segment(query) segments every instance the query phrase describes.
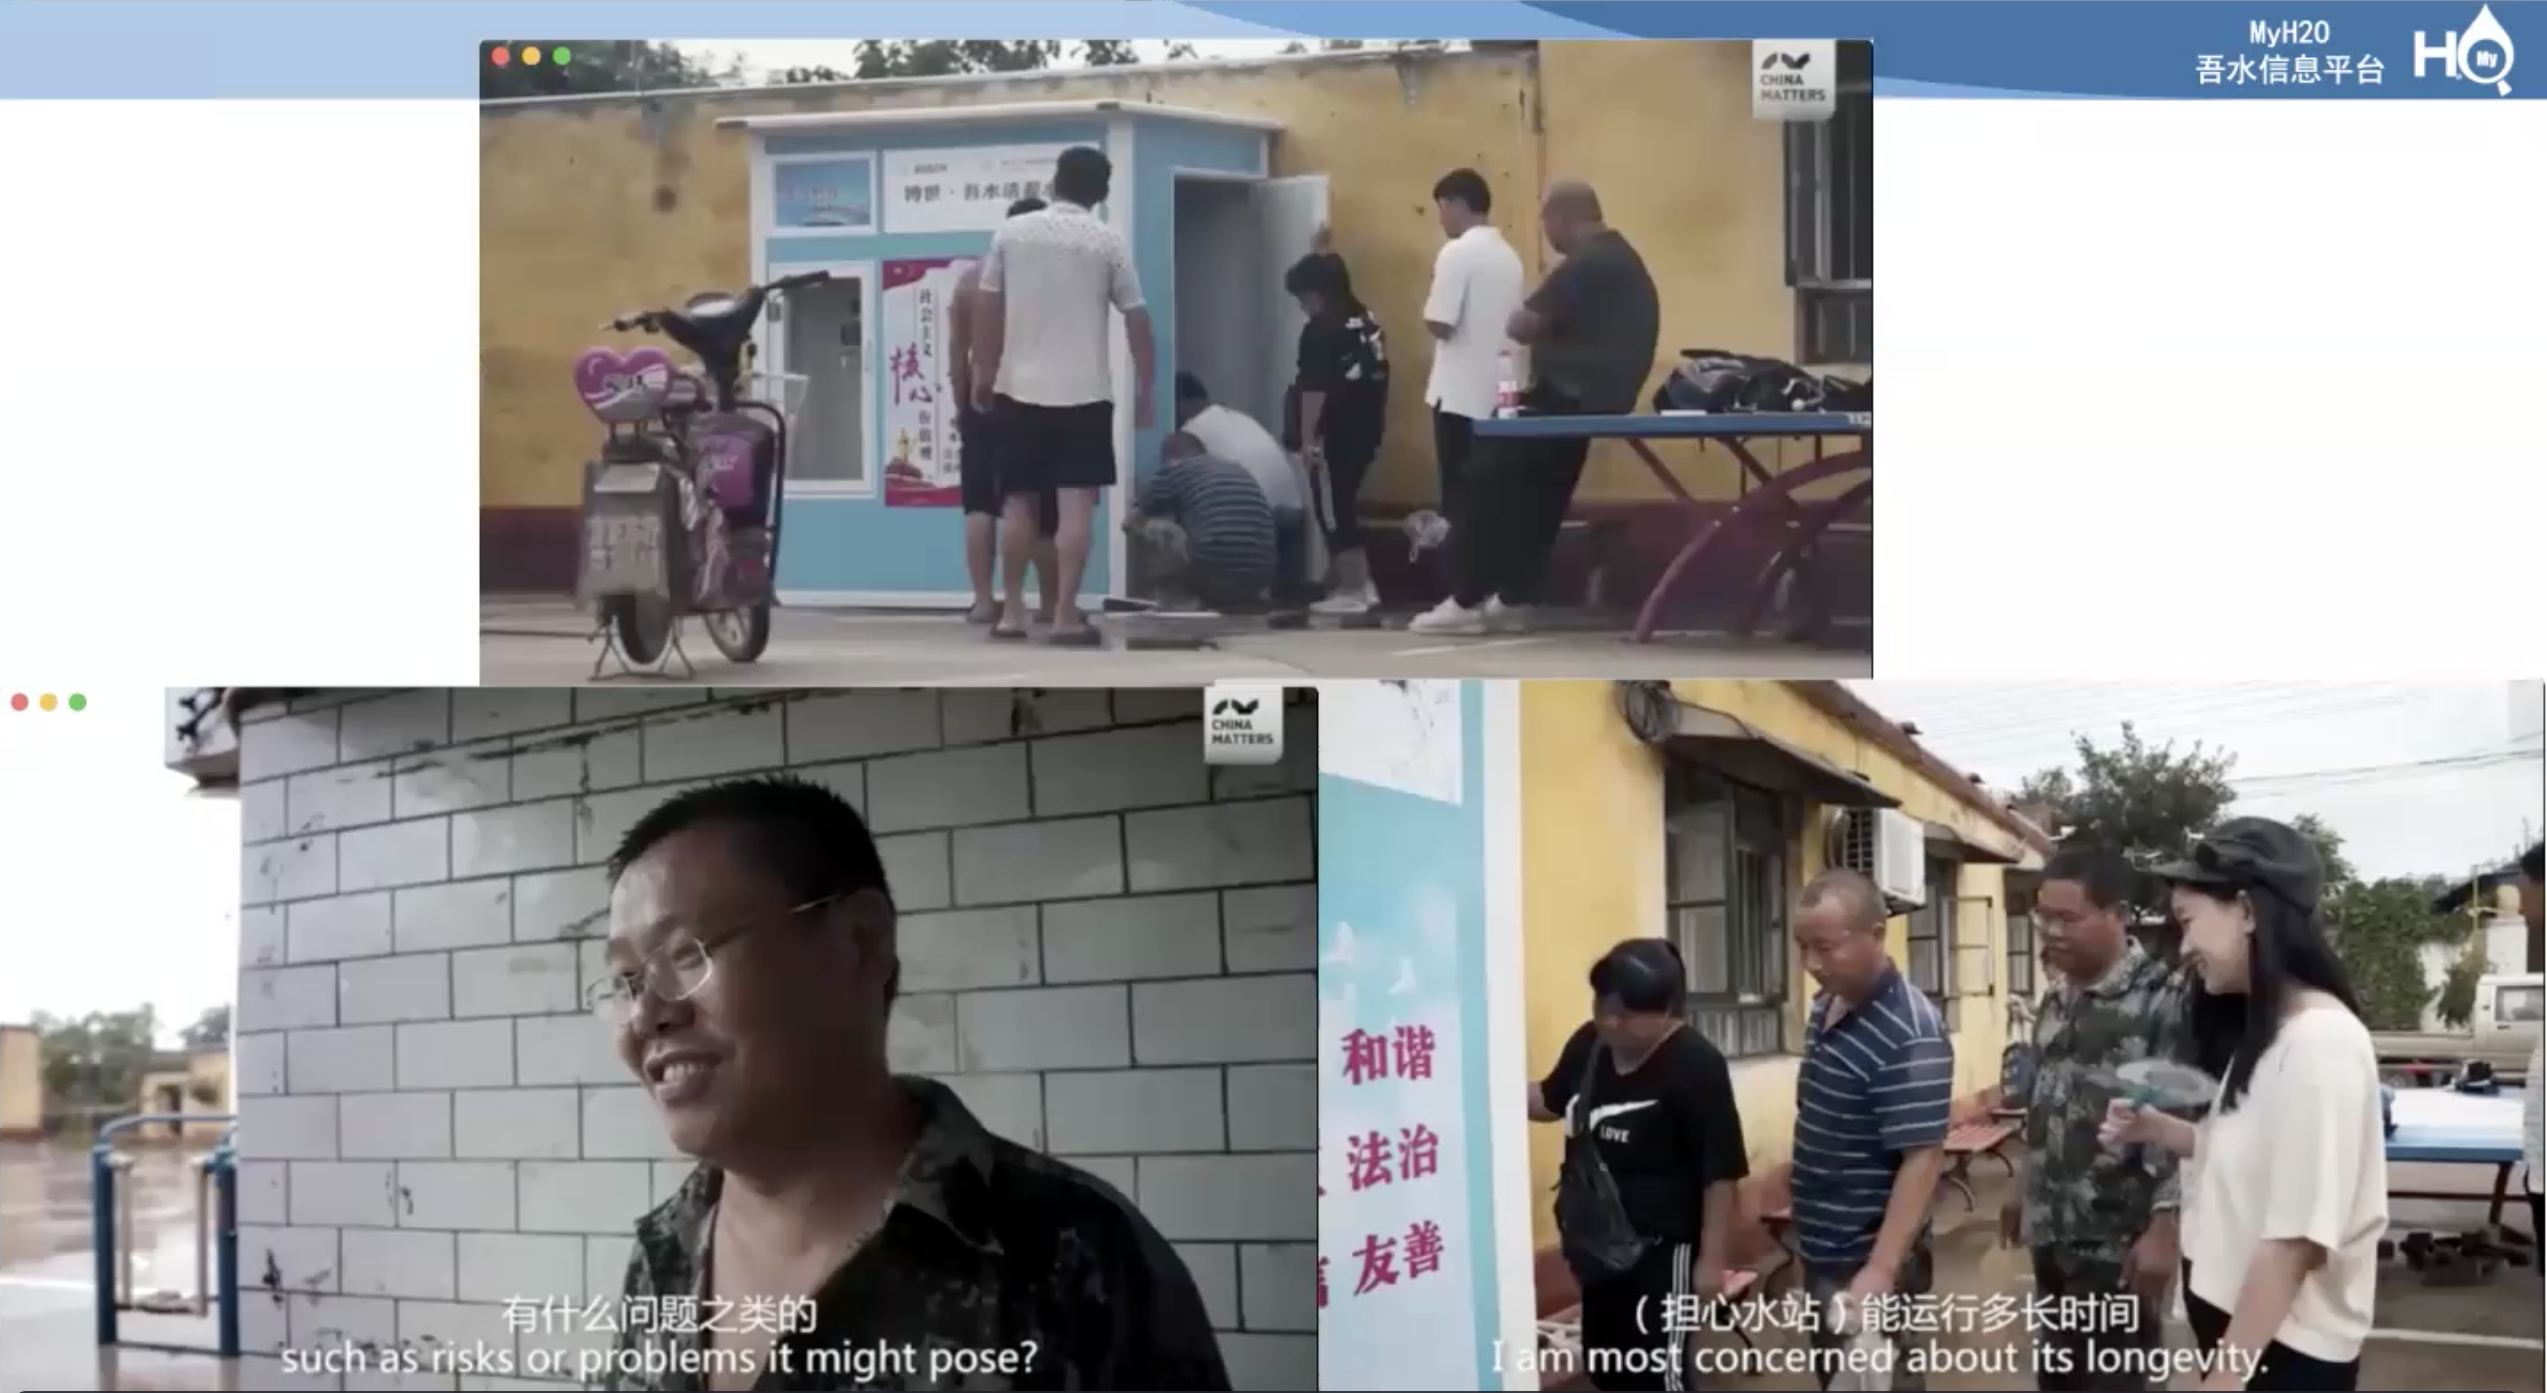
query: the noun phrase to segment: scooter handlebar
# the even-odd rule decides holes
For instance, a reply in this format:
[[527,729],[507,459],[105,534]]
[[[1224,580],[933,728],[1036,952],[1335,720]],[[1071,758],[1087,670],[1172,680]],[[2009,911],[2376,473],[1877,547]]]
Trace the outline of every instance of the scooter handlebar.
[[[745,296],[760,297],[824,283],[832,279],[831,273],[823,270],[814,270],[781,278],[745,292]],[[613,332],[643,331],[650,333],[661,331],[661,317],[674,312],[659,309],[620,315],[607,321],[600,327]]]

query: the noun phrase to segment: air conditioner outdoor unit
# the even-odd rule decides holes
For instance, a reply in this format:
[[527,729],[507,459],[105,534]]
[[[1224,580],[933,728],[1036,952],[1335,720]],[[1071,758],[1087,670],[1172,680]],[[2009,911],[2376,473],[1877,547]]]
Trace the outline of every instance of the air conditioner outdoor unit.
[[1851,809],[1843,812],[1833,827],[1829,863],[1868,876],[1898,911],[1925,906],[1929,894],[1926,882],[1926,828],[1920,820],[1893,809]]

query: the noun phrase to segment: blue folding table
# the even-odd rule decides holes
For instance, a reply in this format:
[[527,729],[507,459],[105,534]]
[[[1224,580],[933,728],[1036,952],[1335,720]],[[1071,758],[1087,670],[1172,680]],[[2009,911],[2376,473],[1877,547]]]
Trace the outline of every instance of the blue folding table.
[[[1477,421],[1474,433],[1488,439],[1616,439],[1624,442],[1691,518],[1690,534],[1640,606],[1633,641],[1648,641],[1657,627],[1668,594],[1721,537],[1751,529],[1771,529],[1784,534],[1740,615],[1734,632],[1749,634],[1777,583],[1811,556],[1812,543],[1833,523],[1862,511],[1871,497],[1871,413],[1667,413],[1606,415],[1501,417]],[[1657,455],[1650,442],[1664,438],[1717,443],[1735,456],[1747,476],[1744,494],[1728,509],[1714,513],[1693,497]],[[1855,447],[1781,473],[1766,468],[1748,446],[1753,440],[1833,437],[1855,440]],[[1807,503],[1794,495],[1802,487],[1851,472],[1867,475],[1831,500]]]
[[[2492,1095],[2463,1094],[2450,1089],[2401,1089],[2392,1096],[2391,1117],[2396,1126],[2387,1138],[2386,1157],[2391,1162],[2495,1166],[2496,1174],[2490,1201],[2488,1226],[2500,1229],[2512,1169],[2522,1161],[2522,1094],[2511,1089]],[[2446,1201],[2476,1198],[2465,1192],[2390,1189],[2391,1198]]]

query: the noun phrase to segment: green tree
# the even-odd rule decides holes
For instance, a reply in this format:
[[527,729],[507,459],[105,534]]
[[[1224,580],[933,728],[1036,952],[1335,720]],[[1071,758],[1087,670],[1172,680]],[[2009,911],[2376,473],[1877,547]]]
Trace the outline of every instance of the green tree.
[[38,1014],[34,1022],[39,1035],[45,1095],[57,1106],[75,1111],[131,1107],[153,1054],[158,1031],[155,1009],[145,1005],[133,1011],[91,1014],[75,1020]]
[[2458,959],[2446,970],[2433,1010],[2443,1025],[2455,1030],[2466,1030],[2472,1024],[2479,980],[2487,968],[2484,934],[2473,932]]
[[231,1031],[231,1009],[227,1004],[209,1008],[202,1013],[194,1024],[187,1027],[181,1032],[182,1041],[189,1049],[206,1049],[227,1046]]
[[2347,884],[2326,900],[2323,913],[2332,943],[2350,975],[2367,1024],[2374,1030],[2409,1031],[2421,1029],[2425,1007],[2432,1002],[2435,988],[2424,973],[2422,947],[2430,941],[2455,941],[2461,926],[2432,912],[2430,891],[2424,881],[2409,877]]
[[2107,749],[2083,734],[2073,738],[2077,769],[2045,769],[2022,781],[2017,801],[2049,806],[2065,845],[2083,845],[2121,856],[2140,866],[2182,855],[2195,838],[2215,824],[2236,795],[2228,777],[2235,756],[2198,745],[2180,753],[2173,742],[2152,746],[2127,722],[2116,744]]
[[2332,898],[2358,882],[2357,873],[2343,852],[2344,838],[2314,814],[2302,813],[2289,819],[2289,825],[2313,843],[2322,863],[2321,900]]
[[718,69],[668,44],[637,40],[563,41],[571,56],[569,63],[524,64],[517,55],[526,43],[549,47],[548,40],[497,40],[481,46],[484,51],[505,47],[516,57],[499,67],[483,51],[479,63],[481,99],[491,99],[670,90],[711,86],[735,80],[738,74],[731,66]]

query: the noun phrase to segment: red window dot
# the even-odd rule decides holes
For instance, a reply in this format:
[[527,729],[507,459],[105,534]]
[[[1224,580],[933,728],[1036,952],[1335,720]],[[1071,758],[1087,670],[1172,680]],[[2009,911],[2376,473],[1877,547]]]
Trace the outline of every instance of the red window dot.
[[18,711],[24,711],[29,704],[27,696],[22,693],[12,695],[10,703],[12,709]]
[[490,57],[494,65],[500,68],[508,65],[510,60],[510,54],[508,49],[504,47],[497,47],[492,50]]

